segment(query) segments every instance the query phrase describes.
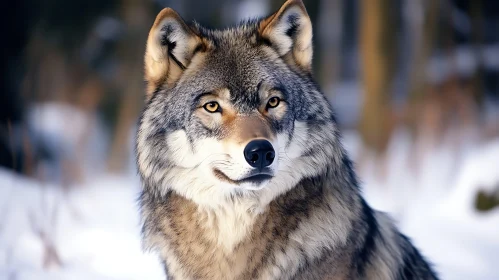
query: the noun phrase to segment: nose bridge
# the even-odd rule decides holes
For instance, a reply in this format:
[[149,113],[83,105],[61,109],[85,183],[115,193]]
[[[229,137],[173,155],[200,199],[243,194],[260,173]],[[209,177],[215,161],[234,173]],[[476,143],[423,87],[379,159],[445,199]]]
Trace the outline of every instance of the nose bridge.
[[238,142],[242,144],[258,138],[272,140],[273,136],[268,122],[262,118],[258,116],[237,116],[234,122],[234,130],[233,130],[236,135],[234,135],[238,140]]

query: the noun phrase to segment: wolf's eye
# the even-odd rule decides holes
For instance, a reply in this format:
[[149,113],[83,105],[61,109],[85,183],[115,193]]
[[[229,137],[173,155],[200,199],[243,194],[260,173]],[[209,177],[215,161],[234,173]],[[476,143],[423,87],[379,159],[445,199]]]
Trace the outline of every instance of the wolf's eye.
[[221,112],[221,109],[219,104],[217,103],[219,102],[209,102],[205,104],[204,103],[203,108],[207,111],[211,113],[220,112]]
[[280,103],[280,101],[281,101],[279,97],[274,97],[270,98],[267,104],[267,108],[273,108],[277,107]]

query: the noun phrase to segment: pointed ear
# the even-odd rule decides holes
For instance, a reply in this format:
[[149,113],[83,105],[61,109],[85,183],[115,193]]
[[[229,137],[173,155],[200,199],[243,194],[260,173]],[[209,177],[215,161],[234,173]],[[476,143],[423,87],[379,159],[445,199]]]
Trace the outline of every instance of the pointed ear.
[[294,63],[306,71],[311,71],[311,67],[313,51],[312,40],[312,24],[304,5],[301,0],[287,0],[279,10],[279,11],[260,22],[259,31],[260,37],[267,41],[277,52],[281,56],[289,63]]
[[202,47],[202,41],[174,10],[170,8],[164,8],[158,15],[149,33],[146,49],[145,58],[145,79],[147,83],[147,98],[150,98],[153,93],[159,88],[164,85],[171,86],[177,81],[190,62],[193,56]]

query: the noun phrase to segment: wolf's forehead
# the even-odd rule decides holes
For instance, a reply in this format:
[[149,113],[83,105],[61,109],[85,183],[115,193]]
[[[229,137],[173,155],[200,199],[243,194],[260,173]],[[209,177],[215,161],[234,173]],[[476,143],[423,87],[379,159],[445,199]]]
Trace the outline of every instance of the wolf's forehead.
[[216,30],[204,30],[206,38],[212,42],[211,47],[202,56],[202,63],[196,64],[196,69],[192,72],[190,83],[194,83],[199,87],[203,87],[201,91],[208,92],[214,90],[226,89],[232,102],[241,109],[253,107],[260,104],[259,85],[263,83],[271,83],[278,82],[273,77],[276,71],[269,68],[270,61],[261,47],[251,39],[255,32],[249,26],[242,29]]
[[257,90],[258,85],[264,80],[269,80],[268,76],[269,71],[264,65],[264,60],[258,52],[250,47],[233,45],[231,46],[226,45],[222,48],[216,49],[208,53],[207,52],[202,71],[197,72],[212,82],[212,87],[223,87],[229,89],[231,96],[244,95],[251,93]]

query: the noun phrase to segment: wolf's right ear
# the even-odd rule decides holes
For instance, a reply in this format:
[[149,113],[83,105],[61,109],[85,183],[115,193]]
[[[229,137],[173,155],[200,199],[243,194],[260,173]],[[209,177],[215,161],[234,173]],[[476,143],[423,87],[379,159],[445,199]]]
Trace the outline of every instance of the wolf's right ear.
[[180,77],[183,71],[185,70],[196,51],[202,47],[202,40],[184,21],[172,8],[165,8],[158,14],[149,34],[147,42],[145,57],[145,79],[147,83],[147,99],[149,99],[155,91],[163,85],[172,86]]
[[261,21],[258,31],[261,37],[266,40],[269,44],[280,56],[284,58],[286,62],[294,64],[307,71],[311,71],[312,58],[313,54],[312,39],[312,24],[304,5],[301,0],[287,0],[277,12]]

